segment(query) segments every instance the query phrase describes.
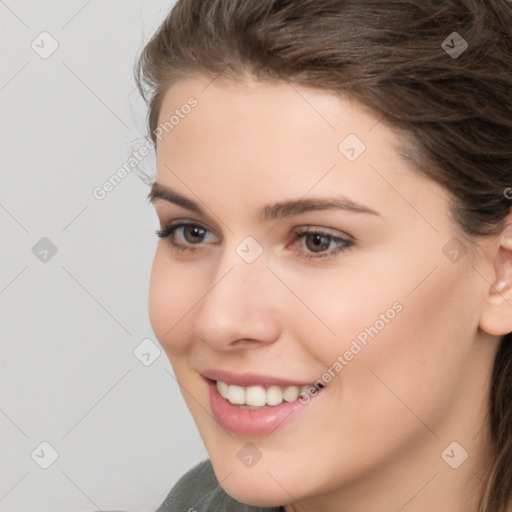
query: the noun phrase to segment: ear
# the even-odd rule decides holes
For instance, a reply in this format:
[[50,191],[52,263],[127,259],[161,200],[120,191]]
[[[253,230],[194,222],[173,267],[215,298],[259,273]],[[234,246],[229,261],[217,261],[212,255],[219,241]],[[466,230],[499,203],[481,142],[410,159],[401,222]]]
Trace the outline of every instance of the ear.
[[485,297],[485,301],[480,320],[480,328],[489,334],[499,336],[512,332],[512,216],[509,215],[506,226],[502,233],[497,238],[498,244],[495,245],[494,256],[494,262],[495,280],[490,287]]

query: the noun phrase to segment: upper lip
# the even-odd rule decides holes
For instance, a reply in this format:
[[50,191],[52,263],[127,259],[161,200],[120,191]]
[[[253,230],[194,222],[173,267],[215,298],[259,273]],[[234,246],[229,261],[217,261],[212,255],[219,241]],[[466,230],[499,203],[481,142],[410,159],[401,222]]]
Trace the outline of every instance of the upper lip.
[[254,385],[267,386],[273,385],[282,386],[297,386],[299,387],[312,385],[315,381],[303,381],[288,379],[281,377],[251,373],[237,373],[225,370],[217,369],[207,369],[201,372],[202,376],[208,379],[216,381],[221,381],[230,385],[249,386],[256,386]]

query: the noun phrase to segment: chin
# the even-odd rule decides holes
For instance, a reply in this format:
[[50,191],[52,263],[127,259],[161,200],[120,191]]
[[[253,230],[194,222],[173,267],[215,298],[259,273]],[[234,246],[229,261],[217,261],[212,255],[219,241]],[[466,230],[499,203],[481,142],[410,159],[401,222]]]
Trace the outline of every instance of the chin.
[[249,479],[239,485],[233,485],[235,480],[228,482],[223,482],[222,486],[226,493],[236,500],[244,504],[262,507],[276,507],[284,505],[290,501],[290,495],[281,488],[271,489],[279,485],[269,476],[267,480],[263,485],[258,485],[254,481]]
[[261,461],[255,466],[251,468],[244,467],[237,459],[231,464],[226,464],[226,460],[218,461],[211,459],[214,471],[219,482],[226,493],[236,500],[244,504],[262,507],[275,507],[283,505],[291,501],[290,495],[294,496],[295,499],[299,498],[298,494],[304,490],[302,486],[298,489],[293,488],[285,490],[285,485],[281,486],[279,481],[285,480],[279,477],[286,470],[273,464],[265,465]]

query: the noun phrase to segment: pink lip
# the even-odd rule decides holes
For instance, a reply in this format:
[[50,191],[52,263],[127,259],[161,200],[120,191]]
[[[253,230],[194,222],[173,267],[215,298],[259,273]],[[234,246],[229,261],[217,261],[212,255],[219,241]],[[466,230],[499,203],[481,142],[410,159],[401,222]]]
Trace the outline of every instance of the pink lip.
[[256,385],[267,387],[271,385],[284,386],[290,386],[294,385],[300,387],[313,385],[312,381],[307,382],[305,381],[289,380],[277,377],[247,373],[239,374],[223,370],[208,369],[201,372],[201,373],[205,378],[216,381],[221,381],[231,385],[247,386]]
[[304,404],[298,400],[291,402],[287,402],[283,401],[280,405],[274,406],[265,406],[260,409],[253,410],[249,409],[245,409],[232,404],[227,400],[222,397],[218,391],[215,380],[205,379],[208,389],[211,408],[213,414],[221,426],[228,431],[237,434],[252,436],[267,436],[277,429],[297,416],[302,411],[311,406],[311,400],[315,400],[320,393],[310,396],[310,402]]

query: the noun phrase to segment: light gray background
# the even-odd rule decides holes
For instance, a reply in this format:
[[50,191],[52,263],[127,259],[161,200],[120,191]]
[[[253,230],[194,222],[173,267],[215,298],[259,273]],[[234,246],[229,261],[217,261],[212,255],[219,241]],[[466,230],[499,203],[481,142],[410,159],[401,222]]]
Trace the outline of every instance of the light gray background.
[[[148,188],[133,171],[102,200],[94,199],[92,190],[110,178],[145,141],[145,106],[137,93],[131,72],[135,58],[174,3],[170,0],[0,0],[0,131],[0,219],[1,233],[0,256],[0,446],[0,512],[84,512],[96,510],[154,511],[183,472],[207,456],[176,383],[164,351],[147,367],[133,353],[146,337],[158,346],[148,319],[148,284],[155,243],[156,214],[146,200]],[[57,247],[57,254],[34,254],[32,248],[45,236]],[[59,46],[47,59],[31,48],[32,41],[46,51],[52,42],[42,32],[47,31]],[[142,162],[139,169],[154,174],[153,154]],[[40,466],[51,460],[51,450],[41,442],[49,442],[59,456],[46,470]]]

